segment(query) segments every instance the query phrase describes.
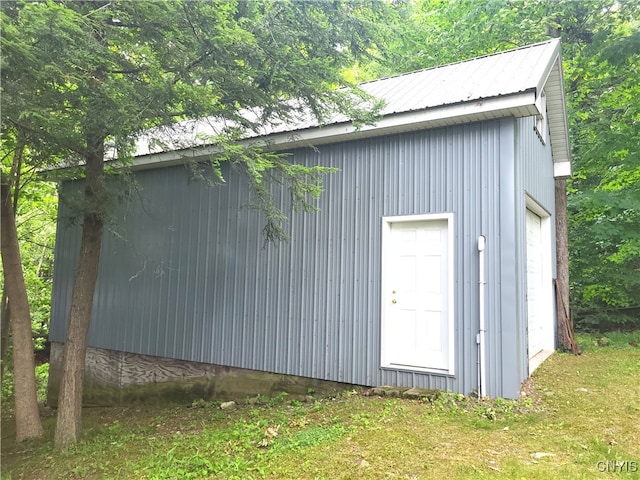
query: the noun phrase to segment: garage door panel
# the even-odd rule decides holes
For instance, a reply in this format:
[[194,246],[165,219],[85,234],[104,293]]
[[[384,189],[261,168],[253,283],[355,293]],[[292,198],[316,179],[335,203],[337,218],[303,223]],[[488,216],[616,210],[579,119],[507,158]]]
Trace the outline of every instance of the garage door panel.
[[528,347],[529,359],[543,350],[545,342],[545,312],[543,307],[544,301],[543,255],[542,234],[542,222],[541,217],[527,209],[526,224],[527,266],[527,299],[528,329]]

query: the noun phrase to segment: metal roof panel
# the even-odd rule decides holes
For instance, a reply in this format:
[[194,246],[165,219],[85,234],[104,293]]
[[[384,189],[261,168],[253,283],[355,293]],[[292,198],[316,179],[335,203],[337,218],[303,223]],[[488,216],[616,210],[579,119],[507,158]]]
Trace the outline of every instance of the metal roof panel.
[[537,89],[541,78],[558,53],[559,40],[554,40],[456,63],[372,81],[359,85],[363,90],[375,97],[385,99],[386,105],[381,114],[385,115],[436,107],[525,92]]
[[[261,130],[247,132],[245,138],[249,141],[262,140],[265,146],[277,143],[284,146],[288,143],[299,144],[302,136],[311,144],[336,140],[336,136],[373,136],[387,133],[384,124],[387,119],[398,116],[398,123],[407,122],[403,125],[396,125],[393,131],[403,131],[455,124],[508,115],[518,117],[536,114],[535,100],[544,86],[547,90],[548,98],[547,106],[551,125],[553,144],[559,148],[554,153],[554,162],[568,162],[568,133],[560,57],[560,39],[552,40],[451,64],[366,82],[358,86],[364,91],[376,98],[385,101],[380,113],[382,118],[375,126],[366,126],[359,130],[354,127],[348,117],[338,113],[321,125],[309,111],[303,111],[294,119],[261,126]],[[192,149],[198,147],[210,150],[211,136],[221,133],[228,124],[214,117],[185,121],[164,130],[156,129],[138,139],[136,153],[139,157],[191,149],[189,156],[198,156]],[[526,99],[521,105],[511,102],[508,108],[491,106],[506,98]],[[457,106],[470,105],[478,108],[465,109],[467,113],[459,117]],[[258,119],[258,113],[247,110],[245,114],[248,119]],[[142,161],[146,166],[167,161],[159,159]],[[339,127],[340,135],[327,135],[325,131]],[[424,118],[418,118],[411,112],[424,112]],[[433,116],[432,111],[439,111],[437,118]],[[531,97],[521,95],[530,92]]]

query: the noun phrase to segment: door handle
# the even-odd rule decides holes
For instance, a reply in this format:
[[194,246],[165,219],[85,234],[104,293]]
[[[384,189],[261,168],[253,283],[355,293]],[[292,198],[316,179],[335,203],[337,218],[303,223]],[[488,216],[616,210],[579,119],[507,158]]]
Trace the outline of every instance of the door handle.
[[392,299],[391,303],[392,302],[394,304],[398,303],[397,302],[396,299]]

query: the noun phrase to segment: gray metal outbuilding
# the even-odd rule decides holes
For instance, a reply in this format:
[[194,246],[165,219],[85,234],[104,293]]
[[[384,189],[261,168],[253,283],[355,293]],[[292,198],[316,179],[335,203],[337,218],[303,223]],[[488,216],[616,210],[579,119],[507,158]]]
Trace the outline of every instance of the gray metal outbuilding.
[[[206,144],[180,152],[177,146],[214,128],[207,121],[184,122],[184,138],[170,138],[177,150],[161,151],[140,139],[135,168],[141,200],[123,207],[117,233],[105,233],[89,340],[92,349],[277,373],[368,386],[391,385],[449,390],[466,394],[476,390],[493,397],[517,398],[522,381],[555,349],[555,315],[553,285],[555,274],[554,177],[571,175],[559,40],[553,40],[503,53],[363,84],[361,88],[386,102],[379,123],[358,130],[339,115],[323,127],[309,119],[277,127],[245,140],[289,152],[294,163],[337,167],[339,172],[327,176],[317,213],[291,213],[287,228],[291,242],[264,246],[261,214],[248,206],[251,195],[244,178],[231,168],[225,171],[226,184],[213,188],[189,180],[184,158],[204,158],[213,150]],[[64,342],[81,229],[63,220],[69,213],[61,203],[56,249],[50,341],[58,350]],[[275,193],[286,210],[287,195],[284,189]],[[64,192],[78,187],[72,182],[62,185]]]

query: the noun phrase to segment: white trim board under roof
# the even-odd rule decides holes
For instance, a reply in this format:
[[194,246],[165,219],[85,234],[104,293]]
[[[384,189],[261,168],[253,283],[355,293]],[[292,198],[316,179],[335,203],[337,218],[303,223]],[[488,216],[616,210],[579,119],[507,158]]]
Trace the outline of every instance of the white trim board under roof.
[[[385,102],[380,119],[375,125],[368,125],[357,129],[345,115],[337,115],[322,126],[309,114],[295,121],[266,127],[262,132],[247,132],[244,142],[270,149],[281,150],[384,135],[512,116],[518,118],[540,114],[536,105],[538,98],[544,88],[547,98],[547,114],[556,176],[571,176],[570,153],[561,57],[560,39],[553,40],[452,64],[367,82],[359,85],[364,91]],[[180,163],[186,158],[199,158],[215,152],[216,148],[206,144],[206,137],[214,135],[221,125],[217,119],[200,119],[181,123],[174,128],[144,136],[138,140],[134,168],[141,169]],[[153,137],[162,141],[149,141]]]

